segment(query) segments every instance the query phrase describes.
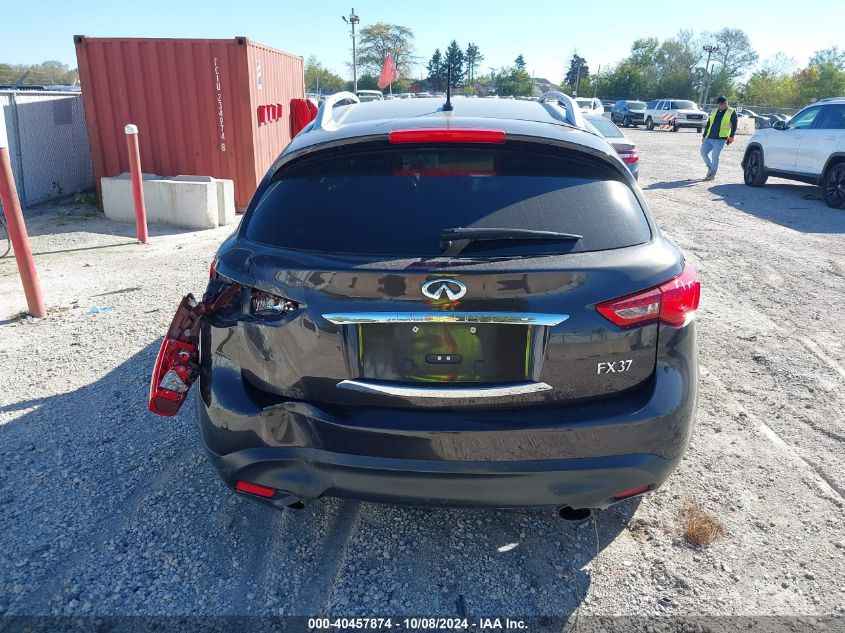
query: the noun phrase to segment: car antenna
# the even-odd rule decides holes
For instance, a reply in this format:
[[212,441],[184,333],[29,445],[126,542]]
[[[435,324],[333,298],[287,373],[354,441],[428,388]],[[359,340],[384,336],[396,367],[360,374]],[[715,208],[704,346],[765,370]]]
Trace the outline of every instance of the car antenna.
[[446,97],[446,101],[443,106],[442,111],[453,111],[453,106],[451,103],[451,64],[447,64],[447,80]]

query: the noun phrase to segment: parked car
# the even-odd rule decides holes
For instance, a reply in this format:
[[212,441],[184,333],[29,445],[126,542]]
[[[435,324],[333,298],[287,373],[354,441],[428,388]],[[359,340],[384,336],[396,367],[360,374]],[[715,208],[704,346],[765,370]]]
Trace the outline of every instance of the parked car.
[[588,123],[590,128],[605,138],[628,167],[635,179],[638,179],[639,167],[639,156],[636,144],[632,141],[613,123],[603,116],[593,115],[585,115],[585,119]]
[[[698,367],[694,316],[699,302],[699,280],[679,249],[659,229],[633,176],[606,140],[593,132],[570,97],[556,92],[540,101],[454,99],[450,113],[419,99],[339,106],[343,93],[327,99],[314,121],[286,147],[258,188],[237,229],[217,250],[203,302],[185,297],[165,337],[152,375],[150,409],[166,416],[178,411],[194,378],[199,437],[226,484],[239,493],[282,509],[325,496],[417,505],[559,506],[562,516],[575,517],[658,488],[678,465],[690,439],[696,402]],[[402,213],[372,202],[373,191],[401,206]]]
[[384,94],[379,90],[358,90],[356,94],[361,102],[375,101],[379,101],[384,100]]
[[688,127],[695,128],[698,133],[702,132],[708,118],[708,114],[701,110],[695,102],[689,100],[673,99],[657,99],[647,103],[644,115],[647,130],[652,130],[656,127],[664,124],[664,115],[671,115],[673,119],[673,131]]
[[424,98],[433,97],[430,93],[426,91],[421,91],[423,92],[416,93],[416,97],[419,98]]
[[778,120],[769,128],[757,130],[748,142],[742,162],[745,183],[750,186],[763,186],[769,176],[773,176],[820,185],[825,203],[830,207],[840,209],[845,208],[845,97],[824,100],[803,109],[787,122]]
[[620,124],[624,127],[638,126],[644,124],[645,117],[646,103],[641,101],[631,100],[619,100],[612,107],[610,117],[612,122],[616,124]]
[[575,98],[575,101],[578,105],[583,113],[588,114],[596,114],[600,115],[604,114],[604,106],[599,98]]

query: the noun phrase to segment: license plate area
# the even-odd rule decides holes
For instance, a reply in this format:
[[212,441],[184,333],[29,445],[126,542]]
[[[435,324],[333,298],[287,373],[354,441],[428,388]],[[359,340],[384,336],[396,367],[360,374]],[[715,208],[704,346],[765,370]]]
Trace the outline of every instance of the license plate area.
[[406,323],[377,323],[355,324],[358,376],[365,379],[403,383],[426,383],[437,382],[460,383],[513,383],[532,379],[535,344],[541,327],[519,324],[475,323],[410,322]]

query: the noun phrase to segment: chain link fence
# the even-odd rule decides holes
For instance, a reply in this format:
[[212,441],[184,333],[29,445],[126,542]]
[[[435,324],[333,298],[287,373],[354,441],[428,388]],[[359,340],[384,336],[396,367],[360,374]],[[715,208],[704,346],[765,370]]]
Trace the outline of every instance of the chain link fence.
[[22,205],[28,207],[94,188],[93,171],[81,95],[80,93],[1,90],[0,95],[0,115],[5,117],[12,168]]

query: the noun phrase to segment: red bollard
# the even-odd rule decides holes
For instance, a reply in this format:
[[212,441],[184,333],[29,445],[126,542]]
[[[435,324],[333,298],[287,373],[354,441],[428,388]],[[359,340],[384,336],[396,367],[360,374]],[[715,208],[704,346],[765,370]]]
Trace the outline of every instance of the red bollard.
[[144,201],[142,173],[141,168],[137,126],[133,124],[127,124],[125,127],[125,132],[127,136],[127,142],[133,195],[138,241],[145,245],[148,241],[148,234],[145,205]]
[[38,318],[45,318],[47,313],[43,299],[18,195],[13,175],[8,148],[8,142],[2,109],[0,109],[0,202],[2,202],[9,238],[13,247],[19,271],[27,302],[29,314]]

